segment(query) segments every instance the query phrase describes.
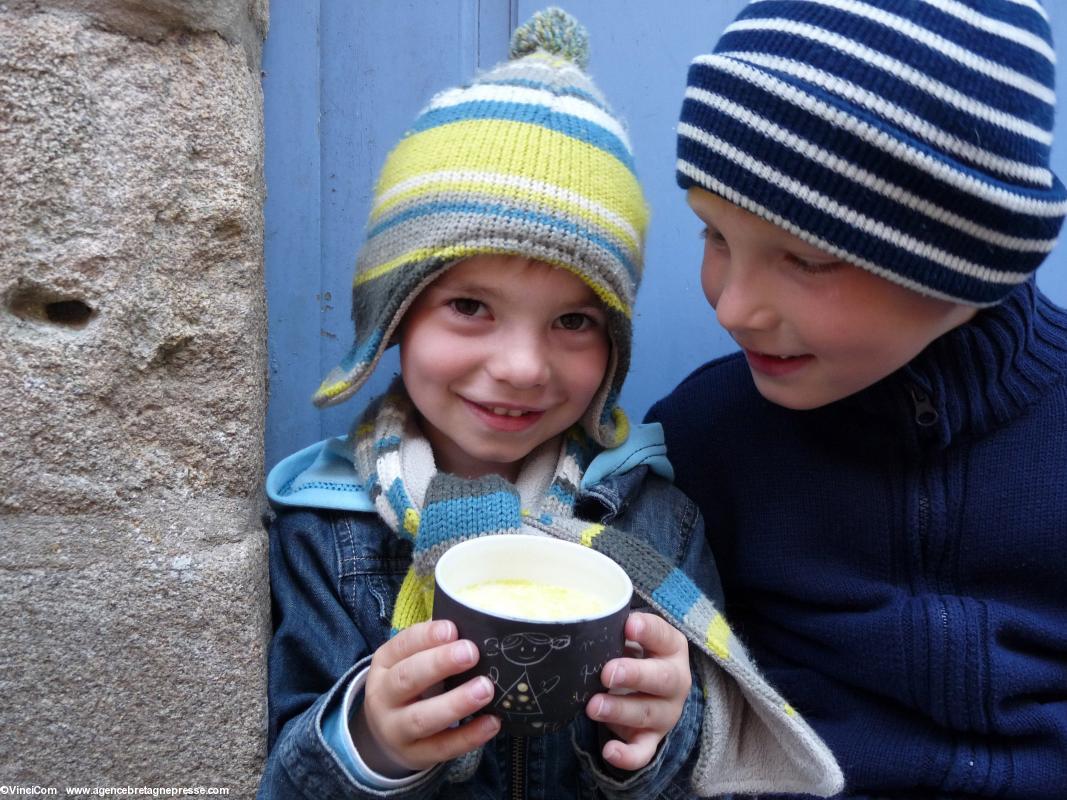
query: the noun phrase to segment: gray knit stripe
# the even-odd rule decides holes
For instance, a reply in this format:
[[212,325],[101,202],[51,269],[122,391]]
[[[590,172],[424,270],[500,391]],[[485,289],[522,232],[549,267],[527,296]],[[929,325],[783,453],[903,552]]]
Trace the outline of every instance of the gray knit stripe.
[[[383,262],[388,257],[413,249],[413,244],[403,237],[398,241],[396,230],[404,230],[409,236],[412,229],[428,228],[447,235],[446,241],[462,241],[467,232],[476,235],[491,236],[499,231],[501,222],[507,222],[512,230],[523,229],[538,239],[569,239],[568,230],[553,230],[526,218],[531,215],[543,216],[565,226],[576,225],[586,230],[591,239],[582,243],[591,248],[599,246],[592,238],[602,240],[601,246],[614,260],[624,256],[637,271],[641,264],[640,236],[629,236],[623,221],[620,225],[609,215],[599,222],[592,218],[599,216],[594,209],[589,211],[590,218],[569,219],[566,212],[548,203],[490,192],[472,190],[462,195],[437,194],[430,203],[425,196],[415,196],[396,202],[378,220],[357,261],[357,272]],[[475,212],[457,212],[440,206],[462,203],[496,208],[515,215],[515,219]],[[455,217],[466,218],[462,227],[456,227]]]
[[622,531],[612,528],[606,528],[593,541],[593,549],[607,556],[617,563],[630,575],[640,575],[642,584],[647,587],[659,587],[674,570],[674,566],[650,546],[640,539]]
[[[586,237],[571,237],[529,223],[522,219],[490,218],[480,214],[439,213],[396,226],[380,233],[366,243],[357,263],[357,274],[401,254],[424,249],[440,250],[454,246],[462,246],[475,252],[492,253],[510,253],[528,258],[567,264],[585,271],[589,280],[608,287],[628,304],[633,302],[636,291],[633,278],[613,252]],[[409,262],[396,268],[380,278],[362,283],[357,288],[358,293],[374,283],[393,283],[400,278],[400,272],[411,272],[419,262]],[[618,243],[619,251],[633,255]],[[606,237],[606,241],[616,244],[616,240]]]

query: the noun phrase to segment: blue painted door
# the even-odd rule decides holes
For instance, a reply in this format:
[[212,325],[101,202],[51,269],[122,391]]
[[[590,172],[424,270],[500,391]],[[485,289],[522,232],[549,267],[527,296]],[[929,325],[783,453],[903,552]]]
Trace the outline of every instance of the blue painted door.
[[[392,351],[361,395],[337,408],[319,412],[308,400],[321,379],[351,344],[351,272],[364,229],[374,180],[387,153],[434,92],[468,80],[475,70],[505,59],[511,31],[547,3],[518,0],[273,0],[263,65],[266,141],[266,256],[270,362],[266,455],[268,468],[284,455],[329,435],[345,432],[367,400],[383,389],[398,367]],[[590,72],[630,130],[638,169],[652,207],[645,277],[636,309],[634,363],[621,400],[633,419],[639,419],[651,404],[701,362],[736,348],[715,322],[699,288],[699,229],[674,182],[674,129],[690,58],[711,50],[721,30],[744,4],[744,0],[555,0],[588,28],[591,48]],[[1039,284],[1061,304],[1067,304],[1067,274],[1062,246],[1039,272]],[[1056,174],[1067,177],[1067,102],[1062,100],[1054,155]],[[1067,9],[1059,2],[1047,4],[1061,52],[1067,54]],[[1058,87],[1067,86],[1063,56]]]

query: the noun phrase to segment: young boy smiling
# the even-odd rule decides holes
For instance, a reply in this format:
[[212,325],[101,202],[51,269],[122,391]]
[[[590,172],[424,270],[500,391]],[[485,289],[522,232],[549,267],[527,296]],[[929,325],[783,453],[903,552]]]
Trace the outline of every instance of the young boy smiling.
[[469,478],[498,473],[514,483],[526,455],[578,422],[592,403],[606,373],[610,354],[606,312],[591,288],[570,272],[519,256],[480,255],[457,264],[421,293],[406,313],[400,336],[401,370],[408,395],[419,411],[422,431],[430,443],[438,470]]
[[[791,707],[761,678],[720,614],[719,583],[694,506],[671,486],[658,426],[632,430],[616,401],[629,361],[632,307],[640,276],[647,212],[624,130],[583,70],[585,32],[563,13],[551,10],[519,29],[512,44],[513,60],[431,100],[383,166],[354,283],[355,346],[316,394],[320,404],[339,402],[356,392],[391,342],[400,343],[401,380],[366,410],[348,438],[329,440],[293,455],[272,470],[266,489],[279,513],[270,530],[274,630],[269,663],[269,753],[260,797],[671,797],[769,791],[834,792],[841,772],[824,746]],[[479,652],[447,619],[430,622],[434,564],[448,546],[473,536],[523,531],[575,541],[609,555],[628,572],[644,610],[630,613],[625,634],[643,652],[607,662],[598,673],[605,691],[594,694],[573,723],[537,738],[499,735],[500,721],[492,715],[471,716],[493,701],[494,685],[482,676],[440,693],[434,688],[477,663]]]
[[767,400],[791,410],[815,409],[854,394],[906,365],[931,342],[975,316],[976,308],[919,293],[857,266],[698,186],[687,191],[688,204],[704,225],[705,250],[701,270],[701,286],[718,319],[742,349],[758,392]]
[[692,63],[678,131],[677,177],[705,233],[700,282],[717,318],[743,350],[700,367],[649,413],[664,426],[679,486],[700,505],[723,580],[729,617],[768,674],[828,742],[844,769],[849,798],[1063,798],[1067,784],[1067,558],[1067,313],[1039,292],[1032,275],[1054,246],[1067,208],[1067,190],[1048,167],[1053,125],[1055,60],[1047,14],[1036,0],[752,0],[709,53]]

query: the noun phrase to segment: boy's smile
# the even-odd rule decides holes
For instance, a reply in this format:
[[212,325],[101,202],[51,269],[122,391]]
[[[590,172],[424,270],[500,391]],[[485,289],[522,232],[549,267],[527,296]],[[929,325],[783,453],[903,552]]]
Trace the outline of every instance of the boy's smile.
[[854,266],[710,192],[695,187],[688,190],[688,204],[707,227],[701,275],[702,288],[720,323],[742,348],[759,392],[770,401],[792,409],[811,409],[842,399],[871,385],[903,366],[939,336],[972,318],[976,308],[925,296]]
[[591,289],[571,272],[525,258],[484,254],[454,265],[419,295],[407,313],[401,326],[400,353],[403,382],[419,413],[424,433],[432,445],[438,469],[469,478],[494,473],[514,481],[525,457],[539,445],[561,433],[582,418],[604,380],[610,353],[605,312]]

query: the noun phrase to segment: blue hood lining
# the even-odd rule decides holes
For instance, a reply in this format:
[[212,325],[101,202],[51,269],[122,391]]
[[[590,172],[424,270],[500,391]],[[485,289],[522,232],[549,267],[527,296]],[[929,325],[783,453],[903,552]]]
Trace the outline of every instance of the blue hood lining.
[[[320,441],[285,458],[269,472],[266,483],[266,493],[272,505],[279,507],[300,507],[360,512],[374,512],[374,503],[359,480],[352,459],[352,451],[346,435]],[[619,447],[603,451],[595,457],[584,474],[580,488],[584,490],[598,484],[607,478],[622,475],[643,464],[667,480],[673,480],[673,469],[667,458],[663,431],[659,422],[632,426],[629,438]]]

